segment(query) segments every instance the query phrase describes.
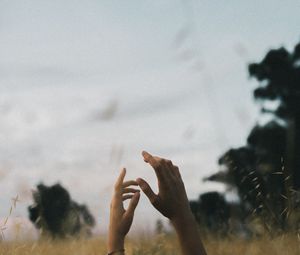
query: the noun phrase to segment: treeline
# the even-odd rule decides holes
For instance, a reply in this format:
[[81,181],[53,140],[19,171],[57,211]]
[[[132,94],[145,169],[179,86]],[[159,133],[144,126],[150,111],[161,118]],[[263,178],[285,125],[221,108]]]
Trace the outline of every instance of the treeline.
[[230,223],[235,222],[234,227],[237,231],[242,225],[244,229],[254,232],[249,226],[252,221],[259,221],[265,231],[274,232],[274,230],[293,230],[300,231],[300,43],[290,52],[283,47],[268,52],[261,62],[248,65],[249,75],[259,81],[259,85],[253,92],[254,98],[261,104],[261,113],[268,116],[270,121],[262,125],[256,125],[249,134],[245,146],[230,149],[220,157],[218,163],[223,170],[210,176],[205,180],[225,183],[229,189],[235,190],[239,199],[238,203],[228,203],[222,194],[214,193],[207,193],[200,196],[198,201],[191,201],[191,207],[200,224],[212,230],[231,231]]

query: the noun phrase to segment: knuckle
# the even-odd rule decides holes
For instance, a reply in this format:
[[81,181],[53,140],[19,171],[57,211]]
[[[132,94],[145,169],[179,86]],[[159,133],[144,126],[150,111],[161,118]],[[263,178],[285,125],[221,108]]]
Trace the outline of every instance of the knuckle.
[[128,221],[132,220],[134,213],[131,209],[127,214],[124,215],[124,218]]
[[178,166],[174,166],[173,170],[174,168],[174,171],[178,177],[182,176],[180,174],[179,167]]
[[172,165],[172,161],[170,160],[165,160],[165,161],[168,165]]
[[157,161],[153,163],[153,168],[157,170],[158,169],[160,169],[161,163]]
[[150,192],[150,188],[147,186],[143,186],[145,187],[142,187],[143,192],[148,193]]
[[161,158],[158,158],[156,162],[159,164],[165,163],[164,162],[165,160]]

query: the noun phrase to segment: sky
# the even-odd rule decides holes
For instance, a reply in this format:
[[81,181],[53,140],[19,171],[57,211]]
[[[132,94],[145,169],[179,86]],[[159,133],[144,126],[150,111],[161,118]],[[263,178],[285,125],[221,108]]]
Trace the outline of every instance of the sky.
[[[59,182],[68,188],[74,200],[87,204],[97,219],[99,232],[107,229],[108,209],[112,185],[122,166],[127,166],[128,178],[144,177],[156,188],[154,172],[142,160],[140,153],[144,149],[156,155],[169,158],[180,167],[189,198],[196,199],[201,192],[225,189],[222,185],[202,182],[202,178],[218,170],[217,158],[229,148],[243,145],[250,130],[259,120],[259,105],[253,101],[252,91],[258,83],[249,77],[246,66],[252,62],[260,61],[269,49],[283,46],[290,50],[299,40],[300,21],[299,14],[300,2],[295,0],[281,1],[276,0],[250,1],[198,1],[178,0],[142,1],[92,0],[80,1],[56,0],[50,1],[30,0],[26,1],[0,0],[0,209],[0,218],[4,218],[8,213],[12,198],[18,194],[21,200],[11,217],[27,217],[26,207],[31,203],[31,191],[39,181],[49,185]],[[159,216],[143,196],[133,228],[147,230]],[[150,218],[143,224],[145,214]]]

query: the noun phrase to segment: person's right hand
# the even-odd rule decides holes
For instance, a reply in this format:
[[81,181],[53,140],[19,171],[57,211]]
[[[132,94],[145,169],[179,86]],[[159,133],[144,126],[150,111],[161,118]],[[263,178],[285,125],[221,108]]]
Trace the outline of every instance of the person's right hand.
[[190,208],[185,188],[178,167],[176,166],[169,160],[154,156],[143,150],[142,154],[145,162],[150,164],[153,168],[156,174],[158,181],[158,187],[159,189],[158,194],[155,194],[150,186],[146,181],[139,177],[136,181],[142,190],[149,199],[153,206],[161,213],[166,217],[173,221],[177,219],[182,218],[191,214]]

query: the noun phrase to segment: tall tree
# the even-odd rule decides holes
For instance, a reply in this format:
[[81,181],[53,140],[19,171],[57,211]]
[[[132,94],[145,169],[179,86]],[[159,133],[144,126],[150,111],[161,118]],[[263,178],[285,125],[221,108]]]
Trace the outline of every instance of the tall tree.
[[[218,163],[226,169],[207,178],[207,180],[223,182],[229,186],[236,189],[241,201],[241,205],[249,215],[265,216],[264,218],[272,224],[285,229],[289,224],[288,220],[290,212],[300,204],[297,197],[300,193],[300,44],[298,44],[291,53],[284,48],[269,51],[260,63],[251,63],[248,68],[250,76],[255,78],[259,81],[259,85],[254,91],[254,98],[258,101],[262,102],[261,110],[263,114],[271,114],[273,120],[263,126],[255,126],[249,135],[245,146],[235,149],[231,149],[220,157]],[[271,104],[273,107],[268,106],[267,102],[274,102],[277,104]],[[295,218],[300,224],[300,219]],[[292,224],[296,225],[294,221]]]
[[254,96],[257,100],[268,101],[277,101],[279,106],[275,109],[269,109],[265,107],[262,107],[262,112],[273,114],[275,118],[278,118],[284,122],[287,127],[287,139],[286,162],[285,166],[286,170],[292,178],[292,184],[295,189],[300,189],[300,42],[291,53],[284,48],[280,48],[275,50],[270,50],[265,57],[260,63],[254,63],[249,65],[249,70],[250,76],[255,77],[260,83],[258,87],[254,91]]

